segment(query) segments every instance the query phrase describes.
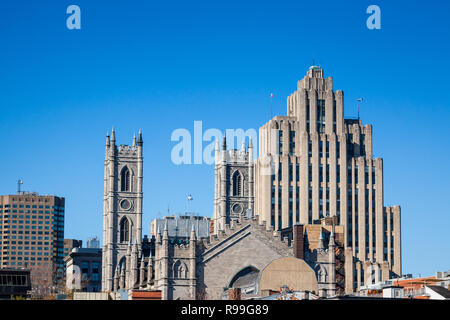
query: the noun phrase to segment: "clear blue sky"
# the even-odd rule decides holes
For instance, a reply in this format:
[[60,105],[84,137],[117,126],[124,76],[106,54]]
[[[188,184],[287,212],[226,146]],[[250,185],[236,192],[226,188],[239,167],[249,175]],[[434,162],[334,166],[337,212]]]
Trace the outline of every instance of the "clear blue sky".
[[[259,128],[269,117],[269,93],[274,92],[274,114],[286,115],[286,97],[296,89],[296,82],[303,77],[313,59],[324,68],[325,75],[334,77],[335,89],[345,90],[345,115],[356,116],[356,98],[364,97],[361,113],[362,122],[373,124],[374,154],[384,159],[385,205],[402,205],[403,272],[423,275],[450,268],[449,214],[450,182],[449,158],[450,118],[449,80],[450,6],[448,1],[171,1],[42,1],[0,1],[0,194],[16,193],[16,181],[23,178],[25,190],[66,197],[66,238],[85,239],[93,234],[101,237],[104,145],[106,132],[115,126],[119,144],[130,144],[134,132],[142,128],[144,141],[144,232],[148,234],[150,221],[170,208],[179,212],[185,210],[187,193],[194,195],[191,208],[203,215],[211,216],[213,205],[213,167],[209,165],[173,165],[170,159],[170,152],[175,143],[170,141],[172,130],[179,128],[193,129],[193,120],[202,120],[204,129]],[[66,25],[66,7],[75,3],[81,7],[81,30],[67,30]],[[367,30],[365,9],[373,3],[381,7],[381,30]]]

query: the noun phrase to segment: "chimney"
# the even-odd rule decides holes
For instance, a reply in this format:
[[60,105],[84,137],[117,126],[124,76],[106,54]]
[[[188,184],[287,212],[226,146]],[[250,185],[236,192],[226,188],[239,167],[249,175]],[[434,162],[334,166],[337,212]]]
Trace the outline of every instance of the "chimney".
[[293,227],[293,245],[294,255],[295,257],[300,259],[304,259],[304,242],[303,227],[305,227],[301,224],[295,224]]

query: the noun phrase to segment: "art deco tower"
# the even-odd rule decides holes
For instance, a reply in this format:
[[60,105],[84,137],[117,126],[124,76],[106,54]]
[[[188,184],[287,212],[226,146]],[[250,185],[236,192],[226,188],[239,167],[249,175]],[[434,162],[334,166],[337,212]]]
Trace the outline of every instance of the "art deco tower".
[[102,285],[102,291],[109,291],[113,290],[113,286],[114,276],[116,269],[120,272],[126,268],[126,258],[127,250],[131,243],[137,243],[139,251],[141,247],[142,231],[142,203],[143,195],[142,191],[143,171],[143,143],[141,131],[139,133],[137,143],[135,136],[131,145],[120,145],[117,149],[114,128],[110,138],[107,134],[105,150],[104,181],[103,237]]
[[290,227],[297,223],[304,224],[315,224],[325,217],[335,217],[335,223],[345,226],[345,244],[346,252],[352,259],[346,259],[346,292],[352,291],[368,281],[384,280],[394,275],[401,275],[401,255],[400,206],[384,207],[383,184],[383,159],[373,158],[371,125],[362,125],[361,119],[344,119],[344,95],[342,90],[333,91],[333,81],[331,77],[324,78],[322,68],[313,66],[308,71],[306,76],[298,82],[296,91],[287,98],[287,116],[276,116],[260,128],[259,137],[259,157],[255,164],[255,213],[270,226],[277,230]]

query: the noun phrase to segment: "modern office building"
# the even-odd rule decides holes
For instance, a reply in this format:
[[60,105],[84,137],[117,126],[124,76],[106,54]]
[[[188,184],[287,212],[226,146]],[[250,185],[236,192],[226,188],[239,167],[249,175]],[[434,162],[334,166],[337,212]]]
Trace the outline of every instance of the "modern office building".
[[86,248],[91,248],[95,249],[96,248],[100,248],[100,242],[98,238],[96,237],[90,237],[92,238],[88,238],[86,244]]
[[0,266],[3,268],[17,268],[23,267],[30,268],[33,275],[33,270],[39,270],[39,273],[47,273],[52,276],[53,282],[57,282],[62,279],[64,266],[63,262],[64,248],[64,217],[65,199],[60,197],[49,195],[39,195],[36,193],[21,192],[15,195],[4,195],[0,196],[0,245],[1,249],[0,256]]

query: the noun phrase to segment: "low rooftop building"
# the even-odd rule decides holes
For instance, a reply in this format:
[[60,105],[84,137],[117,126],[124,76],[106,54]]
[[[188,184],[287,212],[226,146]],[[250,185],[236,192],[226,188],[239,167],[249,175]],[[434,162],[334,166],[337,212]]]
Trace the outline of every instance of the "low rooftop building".
[[64,259],[66,266],[66,285],[68,289],[77,291],[88,292],[97,292],[101,290],[101,276],[102,254],[102,250],[93,248],[73,248],[72,250]]
[[6,300],[20,298],[28,298],[31,289],[30,270],[28,269],[2,268],[0,271],[0,300]]

